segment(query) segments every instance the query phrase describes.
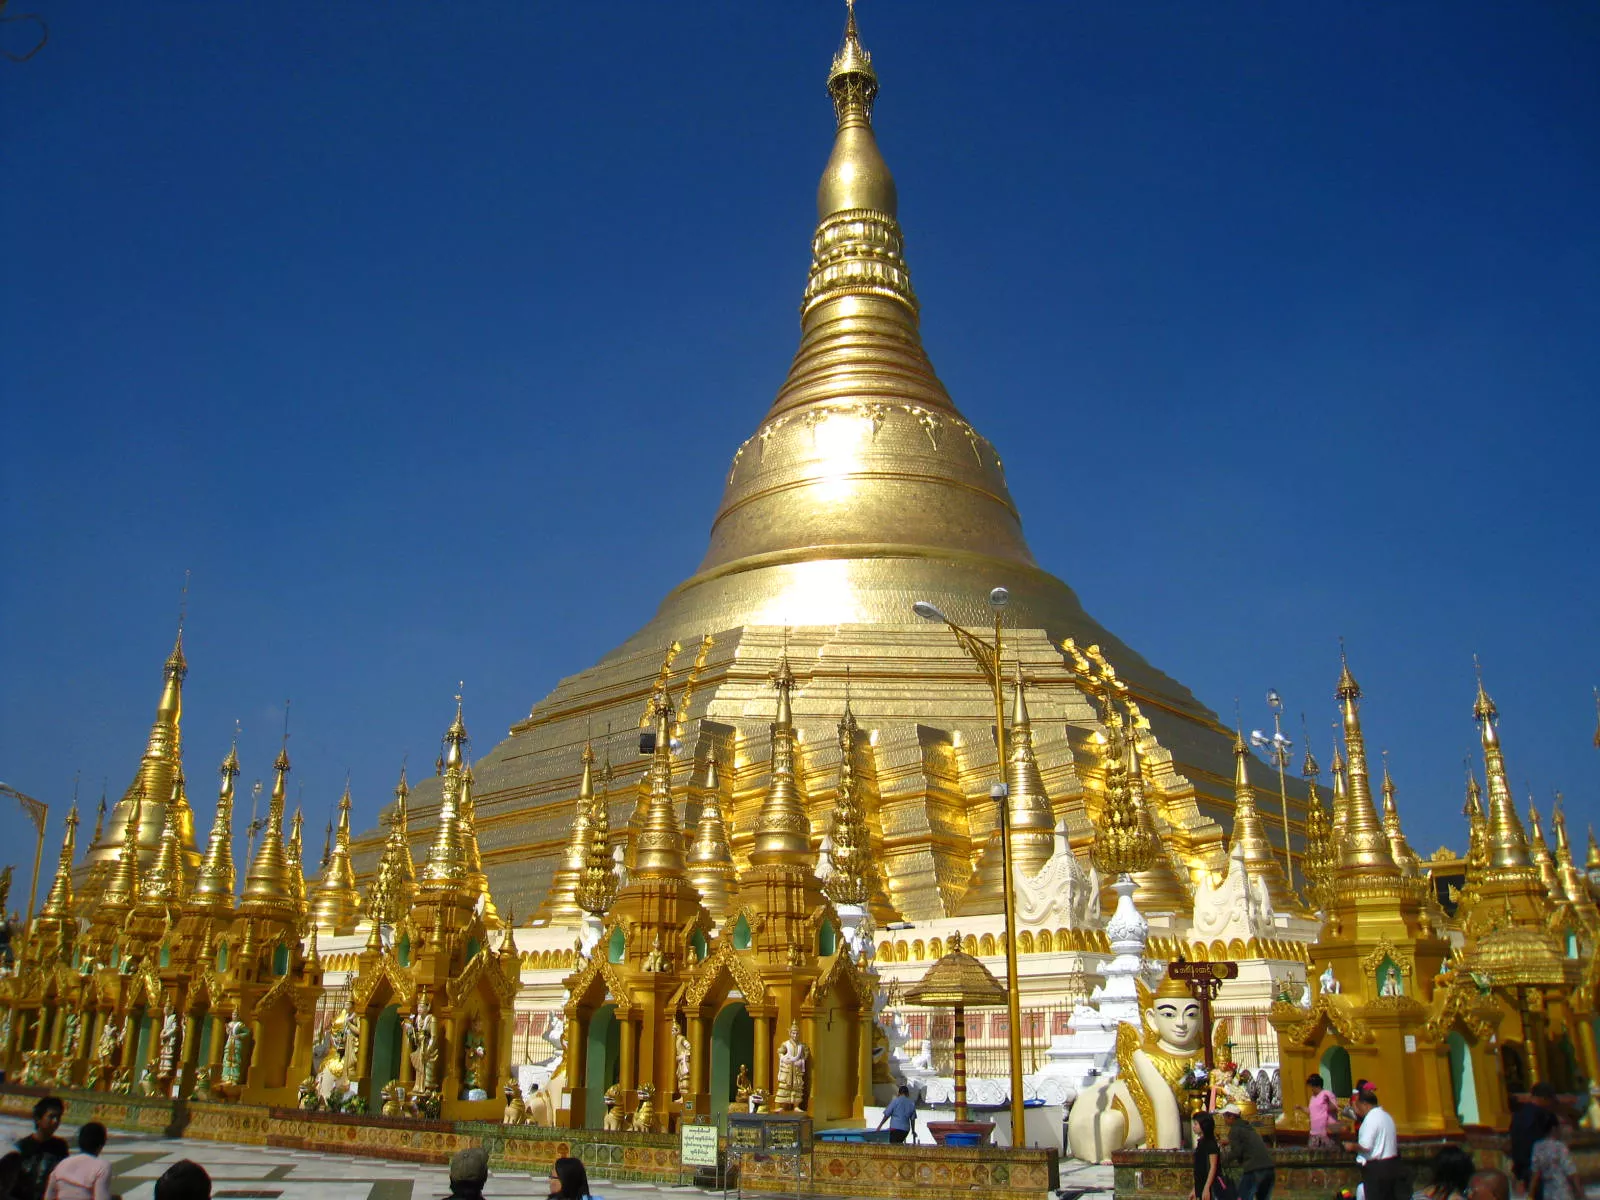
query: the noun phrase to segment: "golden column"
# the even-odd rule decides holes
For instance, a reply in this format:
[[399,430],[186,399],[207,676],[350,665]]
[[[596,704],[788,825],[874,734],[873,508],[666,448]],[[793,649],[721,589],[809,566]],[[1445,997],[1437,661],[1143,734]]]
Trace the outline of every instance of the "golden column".
[[995,714],[994,725],[999,780],[990,790],[997,803],[1003,857],[1004,879],[1003,887],[1007,978],[1007,998],[1012,1134],[1012,1146],[1026,1145],[1020,1006],[1009,792],[1006,777],[1005,717],[1003,695],[1003,613],[1010,595],[1003,586],[990,591],[988,601],[993,613],[993,639],[992,643],[951,621],[943,612],[930,602],[919,600],[912,607],[915,614],[924,619],[941,621],[952,632],[964,651],[972,658],[992,687]]

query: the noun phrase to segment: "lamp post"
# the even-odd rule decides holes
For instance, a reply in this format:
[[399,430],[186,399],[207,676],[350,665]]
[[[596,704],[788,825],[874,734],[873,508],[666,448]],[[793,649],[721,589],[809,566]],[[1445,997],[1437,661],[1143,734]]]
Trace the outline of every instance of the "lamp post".
[[998,586],[989,592],[988,600],[994,619],[992,642],[952,622],[935,604],[920,599],[911,608],[919,618],[941,622],[951,631],[964,651],[973,659],[992,688],[995,714],[994,730],[999,780],[989,791],[997,803],[1003,858],[1003,886],[1006,954],[1012,1137],[1013,1147],[1026,1145],[1023,1087],[1022,1042],[1015,914],[1004,715],[1002,658],[1003,648],[1003,612],[1010,599],[1006,588]]
[[1252,746],[1263,749],[1276,766],[1279,780],[1287,882],[1290,891],[1294,892],[1294,873],[1290,834],[1290,825],[1286,786],[1286,772],[1293,744],[1281,731],[1282,699],[1275,690],[1269,689],[1266,699],[1274,716],[1274,733],[1269,737],[1259,730],[1254,730],[1251,735]]

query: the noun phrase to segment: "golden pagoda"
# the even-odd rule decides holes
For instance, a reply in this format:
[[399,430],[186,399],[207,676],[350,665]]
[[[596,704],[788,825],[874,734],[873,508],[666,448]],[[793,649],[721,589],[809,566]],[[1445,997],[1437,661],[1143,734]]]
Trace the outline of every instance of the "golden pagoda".
[[[687,877],[698,893],[702,904],[714,922],[721,922],[731,910],[737,885],[736,871],[722,810],[721,782],[715,754],[708,757],[694,839],[689,848],[686,861]],[[839,829],[836,823],[835,849],[837,855],[840,844]],[[847,861],[852,849],[852,843],[845,841]],[[840,813],[844,811],[845,800],[842,791]]]
[[322,872],[313,893],[312,918],[321,932],[332,934],[348,932],[353,929],[359,916],[361,903],[350,858],[350,816],[352,801],[348,779],[339,803],[337,825],[331,844],[326,852]]
[[[560,920],[580,924],[567,895],[577,863],[570,822],[582,782],[587,729],[636,727],[640,703],[663,684],[682,699],[671,726],[684,751],[674,768],[700,779],[715,751],[727,790],[722,809],[737,866],[750,860],[754,826],[774,775],[760,697],[781,658],[806,685],[792,715],[803,749],[792,769],[796,806],[810,819],[810,854],[816,856],[835,796],[834,775],[814,768],[810,747],[829,747],[849,687],[872,713],[858,774],[867,781],[867,813],[886,903],[910,922],[1002,908],[995,888],[978,898],[969,886],[996,823],[990,788],[1019,772],[1028,786],[1012,788],[1023,868],[1051,852],[1054,823],[1069,814],[1087,821],[1097,704],[1073,663],[1086,653],[1115,661],[1127,696],[1144,714],[1139,734],[1154,822],[1187,875],[1217,862],[1232,807],[1231,735],[1187,689],[1149,664],[1086,614],[1072,590],[1034,561],[995,448],[958,411],[923,349],[894,182],[873,128],[879,75],[852,19],[826,78],[835,118],[832,150],[821,175],[810,270],[801,293],[799,348],[768,410],[734,453],[704,559],[662,602],[653,619],[597,664],[560,682],[473,767],[474,817],[497,831],[481,865],[497,896],[556,919],[546,902],[561,871]],[[992,691],[948,632],[914,617],[911,602],[923,598],[960,623],[988,621],[987,595],[999,584],[1009,590],[1006,675],[1025,674],[1031,734],[1006,764],[996,761]],[[644,756],[618,765],[617,791],[635,799],[626,845],[637,840],[649,791]],[[435,830],[443,812],[440,782],[419,783],[409,811],[417,830]],[[372,877],[385,842],[381,826],[353,839],[357,876]],[[1304,788],[1291,780],[1291,821],[1299,817]]]
[[1275,911],[1289,911],[1300,907],[1286,879],[1281,864],[1268,843],[1263,822],[1256,807],[1254,790],[1249,780],[1248,767],[1250,755],[1240,730],[1236,729],[1233,751],[1235,760],[1235,801],[1230,846],[1237,845],[1242,847],[1246,872],[1253,878],[1264,881]]

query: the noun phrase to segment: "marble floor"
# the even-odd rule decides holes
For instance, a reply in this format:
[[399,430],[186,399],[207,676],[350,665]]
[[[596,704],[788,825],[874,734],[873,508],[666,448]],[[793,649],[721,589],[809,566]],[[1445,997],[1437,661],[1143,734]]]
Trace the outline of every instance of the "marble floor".
[[[448,1175],[445,1165],[423,1166],[377,1159],[194,1140],[143,1137],[113,1132],[104,1156],[113,1166],[112,1189],[128,1200],[151,1200],[154,1182],[171,1163],[187,1158],[200,1163],[213,1178],[213,1200],[429,1200],[449,1194]],[[693,1187],[667,1188],[590,1178],[597,1200],[698,1200],[722,1196]],[[1062,1164],[1062,1187],[1070,1193],[1084,1192],[1082,1200],[1110,1200],[1111,1169],[1070,1161]],[[547,1179],[520,1173],[492,1171],[485,1195],[490,1200],[548,1196]],[[0,1117],[0,1137],[7,1146],[31,1130],[29,1122]],[[61,1135],[74,1146],[77,1132],[69,1114]]]

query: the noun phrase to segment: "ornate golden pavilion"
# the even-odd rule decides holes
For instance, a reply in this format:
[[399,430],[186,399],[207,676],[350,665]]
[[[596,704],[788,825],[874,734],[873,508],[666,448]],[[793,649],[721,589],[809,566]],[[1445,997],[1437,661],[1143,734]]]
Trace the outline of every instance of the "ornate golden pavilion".
[[[403,772],[380,829],[352,835],[348,787],[319,878],[303,876],[299,814],[286,814],[287,749],[278,756],[267,821],[237,898],[233,856],[234,752],[223,761],[211,837],[199,854],[182,758],[183,635],[166,662],[156,719],[135,777],[75,862],[77,811],[72,812],[52,888],[0,990],[0,1065],[35,1083],[484,1119],[512,1065],[517,1002],[535,989],[561,1007],[566,1123],[659,1128],[687,1112],[720,1112],[746,1066],[745,1091],[808,1110],[821,1124],[859,1121],[872,1095],[883,973],[903,969],[907,944],[889,925],[995,918],[1004,883],[991,783],[1003,777],[1019,880],[1074,865],[1109,828],[1137,847],[1136,904],[1166,922],[1150,953],[1255,959],[1312,986],[1308,1006],[1283,993],[1270,1011],[1285,1072],[1401,1074],[1384,1098],[1405,1129],[1442,1130],[1504,1114],[1505,1083],[1600,1077],[1595,1042],[1600,847],[1578,868],[1561,811],[1528,834],[1511,799],[1492,701],[1478,689],[1489,808],[1473,783],[1459,887],[1436,889],[1445,858],[1425,863],[1406,845],[1393,781],[1375,799],[1350,668],[1339,679],[1344,749],[1335,753],[1332,812],[1322,807],[1312,761],[1280,812],[1258,807],[1247,748],[1187,691],[1091,620],[1068,587],[1033,561],[995,449],[959,414],[922,349],[892,178],[872,131],[878,79],[852,15],[827,78],[837,129],[821,182],[798,351],[767,415],[735,452],[705,559],[639,631],[595,666],[563,681],[475,763],[459,701],[433,777],[411,788]],[[1079,912],[1062,926],[1021,929],[1024,989],[1060,985],[1075,999],[1109,953],[1102,920]],[[991,588],[1006,588],[1007,762],[997,763],[994,693],[948,630],[913,617],[913,602],[928,600],[959,623],[983,625]],[[1234,863],[1273,922],[1233,941],[1207,940],[1192,927],[1198,897],[1218,894]],[[1025,968],[1028,954],[1079,954],[1071,987]],[[520,951],[514,911],[533,923],[537,951]],[[341,1012],[318,1018],[336,975]],[[992,930],[962,946],[989,955]],[[1284,871],[1284,821],[1298,855]],[[596,748],[591,730],[627,730]]]

